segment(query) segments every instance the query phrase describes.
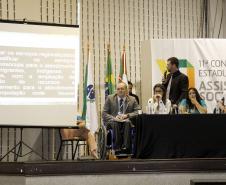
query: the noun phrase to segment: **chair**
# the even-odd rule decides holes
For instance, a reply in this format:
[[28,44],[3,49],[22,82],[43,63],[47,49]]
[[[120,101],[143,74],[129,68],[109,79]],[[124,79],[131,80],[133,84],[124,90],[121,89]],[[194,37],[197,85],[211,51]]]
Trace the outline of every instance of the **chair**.
[[[114,133],[112,129],[107,129],[107,148],[115,150],[114,135]],[[126,153],[129,155],[133,156],[135,153],[135,139],[136,135],[135,137],[136,133],[135,128],[133,125],[130,129],[130,132],[131,136],[130,134],[131,139],[131,143],[130,154]],[[111,141],[108,141],[109,140]]]
[[[78,137],[74,137],[74,133],[73,135],[74,129],[61,129],[59,130],[60,140],[60,145],[59,150],[57,154],[56,160],[59,160],[60,154],[63,146],[71,146],[71,152],[72,160],[74,160],[77,150],[78,152],[78,157],[79,155],[79,147],[82,145],[86,145],[84,141],[86,141],[85,139]],[[83,142],[82,144],[79,142]],[[74,150],[74,146],[75,144],[75,148]]]
[[[98,151],[100,158],[101,159],[103,160],[108,159],[109,151],[115,149],[114,138],[114,133],[112,129],[106,128],[105,124],[101,124],[100,129],[99,127],[98,138]],[[135,153],[135,138],[136,132],[134,127],[131,127],[131,154],[125,154],[128,156],[133,156]]]

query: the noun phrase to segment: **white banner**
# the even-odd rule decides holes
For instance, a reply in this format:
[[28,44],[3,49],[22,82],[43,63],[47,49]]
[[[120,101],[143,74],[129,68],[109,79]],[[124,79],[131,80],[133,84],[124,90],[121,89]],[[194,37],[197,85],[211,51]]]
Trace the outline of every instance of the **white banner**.
[[212,113],[214,108],[216,105],[216,101],[221,99],[226,93],[226,39],[155,39],[151,41],[151,52],[152,74],[152,82],[153,86],[157,83],[161,82],[163,74],[166,69],[166,63],[167,59],[174,56],[178,58],[180,62],[180,71],[188,76],[189,80],[189,87],[195,87],[207,103],[208,113]]

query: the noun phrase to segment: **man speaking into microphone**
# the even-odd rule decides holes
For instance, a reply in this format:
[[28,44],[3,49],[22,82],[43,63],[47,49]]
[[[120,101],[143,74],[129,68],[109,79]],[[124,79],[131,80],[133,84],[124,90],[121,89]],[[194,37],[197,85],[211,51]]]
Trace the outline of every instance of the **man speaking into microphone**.
[[186,94],[188,90],[189,82],[188,77],[184,74],[179,71],[179,61],[176,57],[172,57],[167,60],[167,70],[169,73],[167,76],[165,71],[164,76],[162,83],[165,86],[166,90],[166,98],[170,100],[173,106],[173,107],[177,107],[177,106],[180,102],[182,99],[186,98]]

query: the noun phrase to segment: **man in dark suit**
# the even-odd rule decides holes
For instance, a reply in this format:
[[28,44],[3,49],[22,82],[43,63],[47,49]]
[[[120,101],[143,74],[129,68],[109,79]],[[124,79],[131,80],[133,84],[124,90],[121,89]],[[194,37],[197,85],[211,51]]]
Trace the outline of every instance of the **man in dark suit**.
[[129,96],[133,96],[137,101],[138,105],[139,103],[139,99],[137,95],[132,93],[133,85],[131,81],[128,81],[128,86]]
[[184,74],[179,71],[179,61],[176,57],[172,57],[167,60],[167,69],[170,74],[166,76],[163,80],[163,84],[167,90],[166,91],[166,98],[170,99],[171,102],[174,107],[180,103],[180,101],[186,97],[186,94],[188,90],[189,82],[188,77]]
[[117,85],[117,93],[112,95],[109,95],[106,100],[105,103],[103,110],[102,117],[104,122],[107,127],[108,128],[112,128],[114,133],[114,138],[115,150],[118,151],[130,152],[130,139],[131,141],[130,133],[130,129],[132,124],[130,120],[128,119],[135,117],[138,113],[138,111],[140,108],[135,98],[131,96],[128,95],[127,85],[125,83],[121,82]]

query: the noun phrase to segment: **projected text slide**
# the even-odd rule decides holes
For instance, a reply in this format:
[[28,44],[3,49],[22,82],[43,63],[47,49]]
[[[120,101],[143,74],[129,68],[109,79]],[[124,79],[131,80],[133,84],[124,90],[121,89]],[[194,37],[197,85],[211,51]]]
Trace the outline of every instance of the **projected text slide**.
[[71,103],[75,101],[75,91],[74,84],[75,72],[74,67],[75,55],[73,49],[65,49],[51,48],[53,49],[38,48],[16,47],[0,46],[0,104],[4,105],[11,104],[24,104],[29,105],[42,104]]

